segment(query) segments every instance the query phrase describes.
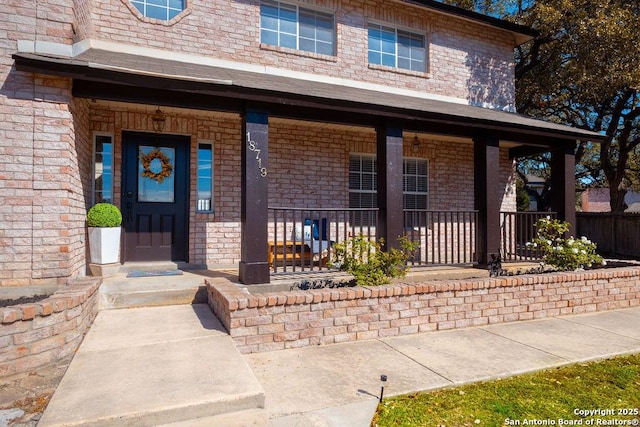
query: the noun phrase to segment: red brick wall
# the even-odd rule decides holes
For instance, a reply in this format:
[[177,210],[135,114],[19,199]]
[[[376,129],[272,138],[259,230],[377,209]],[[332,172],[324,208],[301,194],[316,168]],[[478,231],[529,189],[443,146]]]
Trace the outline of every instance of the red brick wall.
[[[86,274],[85,213],[90,200],[92,131],[114,131],[116,167],[120,161],[120,130],[150,130],[150,107],[103,108],[71,96],[71,80],[15,71],[11,54],[17,51],[18,40],[69,44],[90,38],[278,68],[459,98],[474,103],[491,103],[509,107],[513,102],[513,42],[511,34],[438,14],[406,4],[378,1],[304,0],[307,4],[335,10],[337,26],[337,57],[322,57],[259,45],[259,1],[219,0],[215,2],[189,0],[189,10],[168,24],[139,18],[127,0],[40,0],[34,4],[10,0],[0,12],[0,34],[6,34],[0,46],[0,216],[0,286],[67,283],[69,279]],[[313,125],[279,121],[272,126],[271,200],[298,206],[347,206],[346,167],[349,152],[374,152],[372,130],[324,128]],[[167,132],[192,135],[192,145],[199,139],[215,141],[215,215],[190,213],[190,259],[193,264],[236,264],[239,258],[240,120],[236,115],[181,111],[170,116]],[[430,70],[427,76],[366,66],[366,24],[369,19],[426,33],[429,43]],[[428,146],[439,146],[431,164],[431,206],[441,208],[470,208],[471,174],[459,180],[446,179],[471,167],[468,145],[426,141],[421,156],[426,156]],[[316,186],[310,191],[291,180],[291,173]],[[119,203],[120,170],[114,170],[116,203]],[[192,149],[191,172],[195,177],[195,153]],[[302,163],[297,162],[302,147],[306,153]],[[192,183],[192,203],[196,193]],[[455,199],[443,195],[459,194]]]
[[73,0],[45,0],[34,3],[11,1],[0,10],[0,31],[3,35],[0,45],[0,169],[0,213],[2,220],[0,231],[0,286],[15,286],[35,284],[64,284],[71,278],[84,274],[84,220],[87,189],[82,183],[87,174],[89,142],[81,127],[86,111],[82,101],[71,100],[71,80],[21,72],[14,70],[11,54],[17,51],[18,40],[71,44],[73,37]]
[[[189,260],[193,265],[236,266],[240,258],[240,136],[241,121],[237,115],[193,111],[178,109],[165,109],[167,116],[167,133],[191,135],[191,183]],[[375,153],[375,130],[369,129],[271,118],[269,126],[269,206],[308,208],[348,208],[348,162],[350,153]],[[414,154],[412,147],[414,134],[405,133],[404,156],[428,158],[430,162],[430,208],[446,210],[459,209],[473,209],[473,155],[471,142],[438,141],[424,135],[420,135],[420,150]],[[121,130],[152,131],[150,116],[156,107],[133,107],[123,104],[99,103],[91,107],[91,131],[114,132],[114,153],[115,203],[119,204],[121,165]],[[214,143],[214,214],[195,214],[196,192],[195,181],[197,160],[196,145],[201,139]],[[505,192],[502,204],[503,209],[513,209],[515,202],[511,172],[512,166],[507,150],[502,150],[500,166]]]
[[99,279],[84,278],[74,281],[51,296],[39,302],[0,308],[0,377],[8,377],[51,364],[74,354],[98,312],[98,289],[101,283]]
[[[337,53],[335,57],[310,54],[260,44],[259,0],[240,1],[236,0],[189,0],[189,13],[181,15],[168,24],[143,18],[132,8],[127,0],[90,0],[91,27],[79,30],[78,35],[113,42],[191,54],[236,62],[247,63],[389,86],[415,91],[459,98],[475,104],[490,103],[501,107],[514,106],[514,75],[513,36],[508,32],[479,25],[472,22],[435,13],[427,9],[404,3],[375,0],[364,1],[354,0],[306,0],[301,3],[335,12],[337,31]],[[369,67],[367,61],[366,27],[369,20],[426,34],[428,39],[430,67],[428,75]],[[80,24],[89,25],[84,19]]]
[[386,337],[491,324],[640,306],[640,268],[635,267],[575,273],[554,273],[538,275],[389,285],[380,287],[331,289],[249,294],[236,285],[223,279],[208,279],[209,304],[234,339],[241,352],[248,353]]

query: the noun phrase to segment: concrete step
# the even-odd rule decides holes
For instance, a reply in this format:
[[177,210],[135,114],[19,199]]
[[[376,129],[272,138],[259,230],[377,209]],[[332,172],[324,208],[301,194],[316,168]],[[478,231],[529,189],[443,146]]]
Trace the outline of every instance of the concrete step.
[[210,427],[214,426],[235,427],[273,427],[272,423],[269,419],[268,413],[263,409],[254,409],[227,413],[203,418],[195,419],[162,425],[157,427]]
[[181,268],[179,263],[168,261],[155,261],[151,262],[128,262],[119,266],[119,273],[127,273],[133,271],[157,271],[176,270]]
[[120,273],[113,277],[105,278],[99,290],[100,298],[100,309],[112,309],[156,306],[207,303],[207,293],[204,283],[205,277],[194,272],[183,271],[183,275],[146,277],[135,277],[127,278],[125,273]]
[[38,424],[41,427],[89,425],[94,426],[153,426],[202,419],[227,413],[264,408],[264,391],[246,362],[207,305],[196,304],[101,311],[79,349]]

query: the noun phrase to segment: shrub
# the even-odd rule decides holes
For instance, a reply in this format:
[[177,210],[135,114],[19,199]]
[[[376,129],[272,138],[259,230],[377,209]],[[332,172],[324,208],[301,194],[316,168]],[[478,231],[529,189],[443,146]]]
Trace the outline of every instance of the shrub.
[[117,227],[121,225],[122,221],[122,216],[120,211],[116,206],[109,203],[99,203],[91,207],[87,215],[87,225],[90,227]]
[[552,219],[548,216],[538,220],[535,225],[537,231],[537,235],[532,242],[527,243],[528,247],[541,250],[543,254],[543,263],[550,265],[560,270],[575,270],[580,268],[591,267],[594,265],[606,264],[601,256],[596,253],[596,244],[585,237],[578,239],[571,237],[567,238],[563,237],[570,227],[567,222]]
[[391,278],[404,277],[408,269],[407,262],[413,255],[419,245],[403,237],[399,239],[400,249],[393,248],[388,251],[382,251],[383,240],[370,240],[361,235],[342,242],[335,244],[334,260],[331,265],[349,273],[355,277],[358,286],[375,286],[389,283]]
[[336,280],[325,278],[321,278],[321,279],[303,280],[299,282],[295,282],[290,288],[291,291],[298,290],[323,289],[328,288],[334,289],[335,288],[351,287],[356,286],[355,280]]

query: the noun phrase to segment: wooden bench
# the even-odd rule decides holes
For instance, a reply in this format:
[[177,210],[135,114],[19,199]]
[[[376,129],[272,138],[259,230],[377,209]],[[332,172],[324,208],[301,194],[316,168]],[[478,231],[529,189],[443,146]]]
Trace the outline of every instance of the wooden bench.
[[308,244],[301,242],[285,241],[287,242],[278,242],[268,241],[268,262],[271,267],[289,265],[312,265],[312,256],[311,249]]

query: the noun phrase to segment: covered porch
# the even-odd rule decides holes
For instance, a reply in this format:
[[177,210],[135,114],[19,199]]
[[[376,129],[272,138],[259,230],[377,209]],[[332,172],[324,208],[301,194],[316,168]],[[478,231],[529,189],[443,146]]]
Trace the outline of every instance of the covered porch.
[[[342,243],[355,236],[362,236],[369,240],[376,240],[379,223],[379,209],[317,209],[270,207],[268,211],[268,261],[272,274],[282,275],[309,272],[331,271],[335,243]],[[461,267],[478,265],[479,221],[479,210],[433,210],[403,209],[402,236],[419,247],[409,261],[410,267]],[[535,224],[538,219],[548,217],[557,218],[557,212],[514,212],[500,211],[499,251],[502,262],[513,263],[539,261],[542,256],[541,252],[525,245],[535,237]]]
[[[238,277],[246,285],[269,283],[274,273],[327,270],[333,244],[359,234],[385,241],[386,247],[396,247],[401,236],[420,243],[420,251],[412,262],[418,265],[466,264],[485,265],[496,255],[526,259],[536,255],[525,253],[517,239],[526,236],[511,225],[525,223],[515,216],[515,202],[511,202],[514,158],[536,152],[551,151],[554,215],[575,225],[574,149],[576,140],[600,138],[596,134],[500,111],[429,98],[426,94],[399,93],[378,87],[354,88],[339,82],[320,82],[253,71],[235,70],[203,64],[194,64],[89,48],[71,59],[34,53],[14,54],[17,69],[72,78],[74,98],[147,106],[151,109],[167,108],[232,115],[239,131],[232,149],[240,155],[236,165],[233,157],[224,167],[239,175],[240,187],[221,196],[238,202]],[[407,185],[407,158],[427,160],[429,180],[437,172],[439,191],[423,191],[427,204],[416,209],[403,198]],[[352,155],[367,155],[374,172],[362,169],[357,172],[372,179],[371,186],[353,189],[350,184]],[[188,191],[195,181],[193,174],[185,185],[190,208],[187,246],[195,247],[196,196]],[[352,207],[351,194],[369,195],[368,207]],[[120,187],[115,199],[126,209],[126,194]],[[202,222],[204,227],[219,221],[214,212]],[[336,149],[331,155],[336,163],[325,163],[324,152]],[[335,142],[330,147],[323,144],[329,132]],[[438,163],[440,155],[448,156],[447,168]],[[300,134],[313,133],[303,144]],[[304,151],[312,146],[319,155]],[[295,164],[291,174],[286,167]]]

